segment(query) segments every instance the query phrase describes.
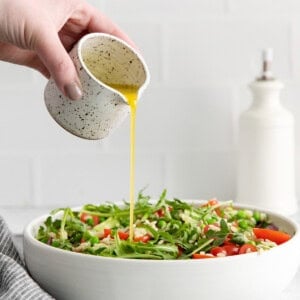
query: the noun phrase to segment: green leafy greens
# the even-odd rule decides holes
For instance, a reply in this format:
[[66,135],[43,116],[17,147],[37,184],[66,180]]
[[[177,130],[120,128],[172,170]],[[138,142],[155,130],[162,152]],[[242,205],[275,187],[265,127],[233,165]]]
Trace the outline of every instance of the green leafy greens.
[[151,202],[149,197],[140,192],[135,203],[134,214],[134,239],[129,241],[129,203],[125,202],[122,206],[111,203],[96,205],[90,204],[84,205],[80,211],[73,211],[69,208],[62,208],[52,211],[50,215],[39,229],[36,238],[40,241],[54,247],[75,252],[111,257],[142,259],[190,259],[197,253],[209,253],[212,248],[220,246],[227,242],[242,245],[246,243],[259,244],[253,235],[252,228],[261,225],[266,226],[270,223],[265,214],[246,210],[238,210],[234,208],[231,201],[224,202],[210,201],[201,205],[186,202],[176,199],[168,200],[165,189],[156,203]]

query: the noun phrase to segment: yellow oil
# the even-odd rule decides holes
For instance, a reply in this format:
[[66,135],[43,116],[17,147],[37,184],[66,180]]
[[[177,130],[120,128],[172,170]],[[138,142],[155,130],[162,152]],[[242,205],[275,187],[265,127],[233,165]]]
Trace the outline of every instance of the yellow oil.
[[129,189],[130,209],[130,223],[129,238],[131,242],[133,238],[133,233],[134,211],[134,207],[135,185],[135,149],[136,115],[137,102],[138,92],[138,87],[134,86],[118,85],[110,85],[111,87],[123,94],[127,101],[130,107],[130,165],[130,185]]

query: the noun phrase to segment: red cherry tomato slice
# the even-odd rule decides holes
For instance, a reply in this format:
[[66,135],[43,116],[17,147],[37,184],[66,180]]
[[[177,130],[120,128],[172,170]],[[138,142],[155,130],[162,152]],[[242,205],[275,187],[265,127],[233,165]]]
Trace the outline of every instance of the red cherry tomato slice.
[[204,254],[196,253],[192,255],[192,258],[195,259],[202,259],[217,258],[211,254]]
[[145,235],[136,237],[134,237],[134,241],[137,242],[147,243],[151,238],[152,237],[148,234]]
[[112,233],[111,229],[107,228],[104,229],[104,233],[103,237],[105,238],[109,236],[111,236],[111,231]]
[[274,242],[279,245],[291,239],[291,236],[288,234],[284,232],[270,229],[262,228],[253,228],[253,232],[258,239],[267,239]]
[[230,243],[228,243],[225,245],[221,247],[226,251],[227,255],[228,256],[237,255],[239,252],[239,247],[237,245]]
[[226,250],[222,247],[213,247],[210,251],[211,254],[218,257],[226,256],[227,254]]
[[121,231],[118,231],[118,235],[121,240],[127,240],[129,237],[129,233]]
[[[219,204],[219,201],[216,199],[211,199],[207,201],[208,202],[202,205],[204,207],[211,206],[209,207],[214,206]],[[217,215],[221,217],[222,215],[221,209],[218,207],[214,209],[216,210],[215,211]]]
[[245,244],[241,246],[239,252],[239,254],[244,254],[253,252],[257,252],[257,248],[254,245],[250,244]]
[[209,206],[213,206],[219,204],[219,203],[217,199],[210,199],[207,204]]
[[160,209],[156,211],[156,213],[158,216],[159,217],[163,217],[165,214],[164,210],[162,209]]
[[178,256],[176,257],[179,257],[183,254],[184,250],[182,247],[178,246],[177,245],[178,249]]

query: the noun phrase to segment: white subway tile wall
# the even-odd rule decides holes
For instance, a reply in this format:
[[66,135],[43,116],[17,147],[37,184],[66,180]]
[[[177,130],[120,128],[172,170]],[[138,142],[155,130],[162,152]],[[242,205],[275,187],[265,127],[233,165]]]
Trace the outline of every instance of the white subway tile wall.
[[240,13],[247,14],[262,14],[269,13],[293,15],[294,14],[300,13],[300,4],[298,0],[242,0],[244,1],[236,0],[228,0],[229,5],[233,13],[242,14]]
[[[238,115],[250,104],[250,95],[247,86],[260,72],[260,50],[265,47],[273,47],[275,54],[274,73],[286,83],[286,89],[283,94],[283,101],[296,117],[296,140],[297,154],[300,150],[300,37],[300,0],[187,0],[183,1],[165,0],[89,0],[91,4],[96,6],[124,29],[132,38],[145,57],[152,75],[151,84],[141,100],[138,110],[137,131],[137,190],[147,187],[146,192],[156,198],[164,187],[169,190],[169,195],[184,198],[202,198],[217,197],[223,200],[235,198],[235,182],[237,125]],[[0,69],[0,213],[13,217],[13,211],[27,210],[26,219],[32,214],[57,206],[78,205],[88,202],[119,201],[128,198],[129,190],[129,124],[128,120],[107,139],[100,141],[86,141],[73,136],[59,127],[48,114],[43,101],[43,91],[46,81],[35,71],[1,62]],[[296,170],[298,179],[300,172],[300,161],[297,155]],[[297,185],[297,195],[300,196],[300,185]]]
[[245,83],[255,76],[257,76],[261,56],[259,50],[270,46],[274,47],[276,58],[274,65],[274,71],[279,74],[283,79],[291,79],[291,72],[289,62],[290,57],[289,53],[290,45],[290,26],[287,21],[269,20],[254,20],[251,18],[227,18],[219,18],[218,22],[214,19],[202,21],[201,18],[194,22],[167,24],[164,38],[166,39],[166,83],[170,85],[174,85],[178,86],[182,85],[187,87],[208,84],[215,86],[219,84],[241,84]]

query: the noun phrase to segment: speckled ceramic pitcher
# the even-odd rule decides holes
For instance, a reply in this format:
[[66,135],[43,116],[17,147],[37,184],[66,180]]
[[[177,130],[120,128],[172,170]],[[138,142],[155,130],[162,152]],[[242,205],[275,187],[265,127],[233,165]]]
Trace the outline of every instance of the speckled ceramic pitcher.
[[54,80],[51,78],[46,86],[44,95],[47,108],[49,112],[56,122],[69,132],[79,137],[92,140],[101,139],[107,136],[123,122],[130,110],[129,106],[123,95],[109,86],[110,84],[119,85],[135,86],[139,87],[138,99],[149,82],[149,74],[148,69],[142,57],[130,46],[122,40],[110,35],[101,33],[92,33],[83,37],[71,51],[70,55],[76,67],[82,87],[83,93],[82,99],[76,101],[70,100],[62,94],[55,84]]

